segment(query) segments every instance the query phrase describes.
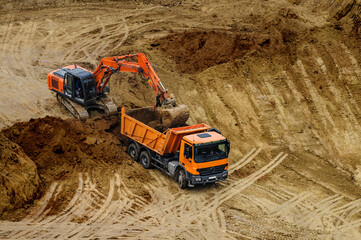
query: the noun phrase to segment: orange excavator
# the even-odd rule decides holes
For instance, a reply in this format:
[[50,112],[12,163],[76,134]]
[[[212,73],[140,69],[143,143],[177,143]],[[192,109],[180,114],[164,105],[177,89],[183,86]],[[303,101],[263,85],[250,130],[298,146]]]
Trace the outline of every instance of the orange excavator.
[[[103,58],[94,72],[92,72],[75,64],[54,70],[48,74],[48,88],[56,93],[58,102],[62,105],[75,117],[81,119],[89,118],[89,112],[94,109],[109,115],[117,113],[117,107],[108,96],[109,90],[108,83],[112,74],[119,72],[129,72],[138,73],[142,79],[147,81],[156,94],[156,102],[155,106],[163,109],[167,109],[168,115],[173,119],[177,119],[177,124],[181,125],[185,123],[189,116],[189,111],[185,105],[177,105],[174,98],[171,97],[168,91],[163,85],[146,56],[142,53]],[[131,61],[136,57],[137,61]]]

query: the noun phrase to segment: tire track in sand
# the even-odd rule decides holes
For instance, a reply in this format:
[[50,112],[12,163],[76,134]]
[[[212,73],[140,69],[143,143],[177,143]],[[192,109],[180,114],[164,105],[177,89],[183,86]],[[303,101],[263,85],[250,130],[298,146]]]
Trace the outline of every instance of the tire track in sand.
[[266,165],[254,173],[231,184],[231,185],[220,191],[218,193],[220,200],[219,202],[215,201],[211,201],[203,207],[202,211],[209,212],[209,211],[213,211],[222,203],[228,200],[239,193],[240,192],[251,185],[260,178],[270,172],[280,164],[280,163],[289,155],[282,152],[281,152],[272,160]]
[[[108,195],[105,201],[97,212],[91,216],[91,218],[84,223],[86,224],[80,224],[83,225],[90,225],[95,222],[101,216],[103,212],[105,212],[107,208],[110,204],[113,198],[114,190],[114,186],[115,184],[113,176],[111,179],[110,177],[109,190]],[[79,226],[79,228],[75,228],[73,231],[68,234],[68,238],[76,237],[80,237],[88,231],[88,228],[83,228],[82,230]]]
[[[96,188],[95,190],[96,185],[92,183],[91,179],[88,173],[85,173],[86,177],[84,183],[83,190],[79,196],[77,201],[74,200],[74,204],[70,211],[66,215],[62,216],[61,220],[53,222],[46,226],[48,233],[42,236],[44,237],[42,238],[49,239],[55,238],[61,236],[67,236],[67,233],[72,231],[79,226],[78,221],[82,222],[83,221],[93,215],[97,210],[103,201],[103,196]],[[57,226],[67,226],[67,232],[60,228]],[[50,231],[48,230],[53,229]]]
[[44,212],[58,185],[58,182],[53,182],[55,183],[52,183],[45,195],[40,201],[40,203],[36,208],[35,207],[31,213],[30,213],[21,221],[24,227],[23,229],[16,231],[15,231],[7,236],[9,238],[13,238],[13,239],[22,237],[22,236],[26,235],[29,231],[33,230],[33,228],[31,224],[34,220]]
[[242,159],[231,165],[230,164],[229,170],[229,174],[232,174],[234,171],[238,170],[244,166],[252,160],[253,160],[253,158],[257,156],[262,149],[263,148],[259,148],[256,152],[256,148],[253,148],[252,150],[245,155]]

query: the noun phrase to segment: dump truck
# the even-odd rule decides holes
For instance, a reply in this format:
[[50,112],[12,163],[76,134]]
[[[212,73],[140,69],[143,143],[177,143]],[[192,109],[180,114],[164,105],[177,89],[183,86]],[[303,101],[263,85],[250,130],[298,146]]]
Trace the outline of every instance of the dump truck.
[[138,161],[145,168],[156,167],[178,181],[180,188],[193,187],[197,184],[201,184],[214,183],[226,179],[228,175],[228,156],[230,149],[230,142],[222,135],[220,131],[203,123],[195,125],[172,128],[168,128],[165,132],[162,133],[127,114],[125,108],[121,108],[121,134],[127,137],[128,145],[128,153],[133,160]]

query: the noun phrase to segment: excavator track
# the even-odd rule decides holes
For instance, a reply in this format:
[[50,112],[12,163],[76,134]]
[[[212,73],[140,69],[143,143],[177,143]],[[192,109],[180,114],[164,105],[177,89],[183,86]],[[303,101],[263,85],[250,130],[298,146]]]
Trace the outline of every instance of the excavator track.
[[89,118],[89,113],[88,115],[87,109],[82,106],[81,105],[71,101],[69,101],[64,97],[59,94],[57,94],[57,99],[60,105],[64,106],[75,118],[81,119],[85,119]]
[[90,118],[90,116],[88,112],[88,110],[93,109],[98,109],[104,111],[105,115],[113,115],[117,114],[117,107],[113,102],[113,101],[106,96],[101,97],[99,100],[97,100],[95,104],[85,107],[79,104],[72,101],[70,101],[66,98],[59,94],[57,94],[57,99],[60,105],[64,106],[75,118],[82,119],[86,119]]

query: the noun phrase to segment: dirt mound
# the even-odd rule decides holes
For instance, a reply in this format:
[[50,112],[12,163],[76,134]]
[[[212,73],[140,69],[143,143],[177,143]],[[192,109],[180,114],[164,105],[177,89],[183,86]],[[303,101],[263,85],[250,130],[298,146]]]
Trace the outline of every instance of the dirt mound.
[[[237,33],[209,31],[209,32],[190,31],[188,32],[178,33],[167,37],[160,40],[158,44],[161,44],[161,49],[171,56],[177,63],[181,72],[187,72],[191,73],[201,71],[209,67],[219,64],[227,62],[235,58],[240,58],[246,54],[252,48],[254,44],[250,36],[242,36],[241,34]],[[266,39],[264,43],[268,43]]]
[[262,56],[267,56],[277,51],[282,51],[288,55],[289,47],[290,43],[298,37],[300,32],[305,29],[303,21],[295,12],[287,8],[283,8],[270,19],[260,19],[260,23],[258,27],[239,26],[235,25],[233,30],[189,31],[172,34],[159,40],[150,45],[158,47],[172,57],[177,64],[181,72],[193,73],[202,71],[210,67],[244,57],[256,53]]
[[358,37],[361,37],[361,2],[359,1],[352,0],[348,0],[346,1],[342,1],[336,10],[334,14],[334,18],[336,22],[335,26],[339,29],[345,28],[351,33]]
[[104,119],[96,120],[90,120],[84,122],[74,119],[63,120],[59,118],[51,117],[44,117],[46,118],[33,119],[28,122],[22,122],[2,131],[8,138],[20,145],[26,155],[32,159],[36,165],[40,178],[40,185],[39,196],[43,195],[44,191],[49,188],[54,181],[67,181],[67,193],[62,196],[58,196],[57,206],[52,208],[55,210],[61,208],[62,204],[66,204],[71,192],[75,191],[78,172],[87,172],[91,170],[96,173],[103,171],[114,163],[121,165],[123,160],[126,162],[127,158],[117,137],[112,134],[104,131],[112,126],[112,121]]
[[[52,200],[53,205],[51,213],[56,213],[57,209],[61,209],[70,201],[70,197],[77,187],[78,172],[89,172],[94,176],[101,178],[107,172],[113,172],[121,167],[121,172],[128,184],[145,198],[149,198],[142,183],[150,177],[141,166],[130,159],[125,151],[126,145],[120,134],[120,121],[119,116],[113,116],[109,118],[101,117],[84,121],[73,119],[64,120],[59,118],[49,117],[33,119],[28,122],[17,123],[1,132],[1,155],[2,162],[6,167],[0,171],[0,189],[4,187],[9,194],[0,197],[0,216],[3,209],[9,210],[21,207],[24,202],[32,201],[39,185],[38,197],[42,196],[44,190],[49,189],[50,185],[57,181],[67,182],[64,187],[66,191],[56,195],[57,200]],[[150,119],[141,119],[148,114],[142,113],[137,117],[146,122]],[[162,129],[162,125],[156,120],[151,120],[154,124]],[[11,218],[8,211],[6,216],[2,218]],[[9,181],[9,173],[13,181]],[[16,167],[13,162],[17,163]],[[25,187],[18,187],[24,185]]]
[[178,33],[164,38],[155,44],[160,44],[162,50],[169,54],[177,64],[181,72],[195,73],[216,65],[228,62],[235,59],[239,59],[249,54],[256,52],[270,53],[269,51],[281,48],[287,40],[292,34],[291,32],[285,32],[283,37],[281,33],[279,36],[273,36],[269,33],[263,34],[245,31],[241,33],[238,31],[206,31],[202,32],[196,31],[187,31],[189,32]]
[[0,209],[0,216],[5,211],[13,210],[32,200],[37,194],[38,187],[40,182],[36,166],[27,156],[18,145],[12,142],[2,134],[0,133]]
[[71,119],[63,120],[59,118],[51,117],[46,117],[25,122],[18,123],[4,131],[5,135],[10,139],[20,145],[24,151],[36,164],[42,177],[46,182],[59,179],[65,174],[76,168],[88,167],[96,164],[113,162],[118,160],[121,154],[124,154],[122,150],[120,141],[112,134],[105,132],[105,129],[110,129],[111,122],[93,120],[89,120],[85,123],[75,119]]

